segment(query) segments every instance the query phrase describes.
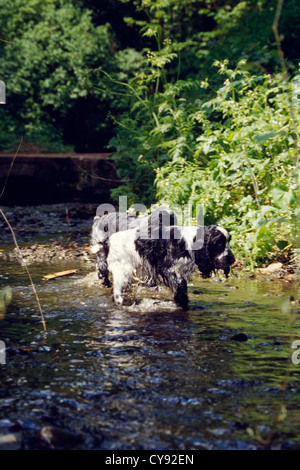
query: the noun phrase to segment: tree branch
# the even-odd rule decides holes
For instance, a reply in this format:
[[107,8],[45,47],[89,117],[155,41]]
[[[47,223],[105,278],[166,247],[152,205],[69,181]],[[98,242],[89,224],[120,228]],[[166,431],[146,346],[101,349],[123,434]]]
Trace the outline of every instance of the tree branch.
[[286,80],[288,77],[288,71],[285,63],[284,56],[281,46],[281,42],[282,38],[279,34],[278,29],[279,18],[280,18],[283,2],[285,0],[278,0],[277,5],[277,7],[274,19],[272,26],[272,30],[273,30],[276,42],[278,54],[282,69],[283,73],[283,78]]

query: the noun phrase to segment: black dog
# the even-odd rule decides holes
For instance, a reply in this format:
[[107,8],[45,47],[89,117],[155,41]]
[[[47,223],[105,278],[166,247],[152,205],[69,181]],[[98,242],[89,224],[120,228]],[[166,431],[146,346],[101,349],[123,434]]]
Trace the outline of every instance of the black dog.
[[156,283],[163,283],[173,291],[175,301],[181,308],[188,308],[187,282],[194,271],[198,267],[203,277],[209,277],[213,271],[221,268],[228,277],[230,266],[236,261],[229,246],[230,236],[226,230],[216,225],[211,226],[183,227],[176,226],[168,227],[160,227],[153,231],[151,237],[145,237],[141,230],[137,228],[112,234],[109,239],[107,260],[108,268],[113,278],[113,297],[115,302],[121,306],[123,302],[122,293],[134,275],[151,277]]
[[94,218],[90,240],[90,249],[91,253],[96,254],[97,260],[97,272],[99,281],[108,287],[110,287],[109,274],[107,263],[107,257],[109,248],[108,243],[110,236],[114,233],[134,228],[139,228],[144,238],[151,237],[151,233],[156,229],[160,227],[171,226],[176,224],[177,220],[174,212],[166,208],[159,208],[154,211],[148,216],[135,216],[128,214],[125,212],[113,212],[107,213],[101,216],[96,215]]

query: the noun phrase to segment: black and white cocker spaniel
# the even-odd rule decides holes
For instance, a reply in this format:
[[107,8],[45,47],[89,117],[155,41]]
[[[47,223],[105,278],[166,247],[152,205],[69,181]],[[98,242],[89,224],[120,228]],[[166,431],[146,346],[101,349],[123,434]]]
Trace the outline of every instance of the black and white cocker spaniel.
[[109,248],[109,240],[111,235],[117,232],[124,231],[129,229],[138,228],[141,236],[148,237],[156,228],[176,225],[177,221],[174,212],[167,208],[162,207],[155,210],[149,215],[134,216],[125,212],[111,212],[98,215],[94,217],[90,240],[90,249],[91,253],[96,255],[97,261],[97,272],[100,283],[107,287],[110,287],[109,273],[107,259]]
[[139,227],[113,233],[107,240],[107,267],[113,278],[113,298],[116,304],[122,305],[123,301],[122,293],[134,276],[151,279],[156,283],[162,283],[172,290],[175,302],[182,308],[186,309],[188,305],[187,283],[191,275],[198,267],[203,277],[209,277],[214,270],[222,269],[227,277],[230,270],[230,266],[234,263],[235,259],[229,245],[231,235],[223,228],[215,225],[205,226],[189,226],[185,227],[161,225],[157,227],[152,227],[151,236],[143,228]]

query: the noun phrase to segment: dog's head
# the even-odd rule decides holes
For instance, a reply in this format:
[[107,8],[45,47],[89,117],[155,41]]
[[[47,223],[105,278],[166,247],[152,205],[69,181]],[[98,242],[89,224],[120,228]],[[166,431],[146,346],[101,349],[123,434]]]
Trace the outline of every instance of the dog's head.
[[[222,268],[227,278],[229,273],[231,265],[235,262],[235,258],[230,248],[229,244],[231,237],[227,230],[219,226],[213,225],[200,228],[199,226],[198,230],[202,230],[204,237],[202,236],[203,243],[201,248],[195,251],[195,260],[198,267],[204,277],[209,277],[214,270]],[[198,239],[202,239],[200,235]]]

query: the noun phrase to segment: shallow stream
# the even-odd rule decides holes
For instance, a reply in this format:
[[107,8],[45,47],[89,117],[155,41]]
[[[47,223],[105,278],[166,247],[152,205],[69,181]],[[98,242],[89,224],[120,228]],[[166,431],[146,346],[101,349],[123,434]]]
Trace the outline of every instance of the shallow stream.
[[[112,302],[110,289],[103,289],[96,284],[94,266],[79,260],[31,264],[30,271],[42,306],[47,329],[44,333],[39,311],[27,274],[18,262],[2,262],[0,269],[0,287],[10,286],[14,295],[0,324],[0,340],[5,343],[5,364],[0,364],[0,448],[27,449],[149,449],[187,450],[194,449],[300,449],[300,368],[296,349],[292,349],[293,340],[300,340],[300,315],[299,292],[294,284],[282,281],[264,282],[251,279],[240,279],[234,274],[227,280],[216,278],[205,280],[196,275],[189,286],[190,309],[185,312],[176,308],[167,289],[147,289],[136,285],[128,295],[125,307],[117,308]],[[44,281],[42,275],[65,269],[79,269],[75,275]]]

